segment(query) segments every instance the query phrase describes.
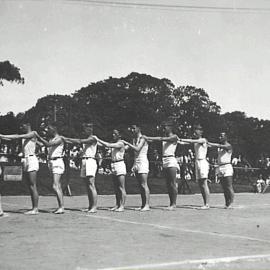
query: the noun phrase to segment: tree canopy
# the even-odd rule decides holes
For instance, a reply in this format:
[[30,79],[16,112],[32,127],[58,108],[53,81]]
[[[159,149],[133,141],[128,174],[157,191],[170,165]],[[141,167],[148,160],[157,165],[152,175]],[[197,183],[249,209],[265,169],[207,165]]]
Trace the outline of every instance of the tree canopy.
[[[220,106],[212,100],[204,89],[193,86],[181,86],[177,87],[168,79],[164,78],[160,79],[149,75],[133,72],[127,76],[120,78],[110,78],[87,85],[76,91],[71,95],[48,95],[38,100],[35,106],[24,113],[16,116],[10,114],[0,117],[0,129],[5,133],[13,132],[21,121],[25,119],[31,122],[34,128],[39,130],[43,122],[51,122],[57,120],[61,134],[71,136],[82,136],[82,123],[87,122],[93,122],[95,126],[95,133],[103,138],[110,139],[112,130],[116,128],[121,130],[124,136],[127,136],[127,127],[133,123],[141,125],[145,134],[150,135],[157,135],[158,127],[163,120],[172,119],[175,124],[177,134],[182,137],[193,137],[193,124],[200,123],[204,127],[205,135],[210,141],[217,141],[220,131],[226,131],[234,148],[235,154],[245,154],[252,162],[263,153],[270,155],[270,121],[246,116],[244,112],[234,112],[222,114]],[[13,123],[9,125],[7,119]]]
[[10,81],[8,82],[24,83],[24,78],[21,76],[19,68],[12,64],[8,61],[3,61],[5,62],[0,62],[0,85],[4,86],[3,85],[3,80]]

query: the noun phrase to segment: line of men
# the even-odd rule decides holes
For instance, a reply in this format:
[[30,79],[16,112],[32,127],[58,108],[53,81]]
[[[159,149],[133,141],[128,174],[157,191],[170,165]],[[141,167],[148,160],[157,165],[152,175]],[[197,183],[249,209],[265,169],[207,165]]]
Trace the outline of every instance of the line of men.
[[[52,187],[56,195],[58,203],[58,208],[53,212],[56,214],[64,214],[64,207],[63,192],[61,186],[61,177],[65,171],[65,167],[63,159],[65,143],[70,144],[78,144],[83,146],[83,150],[81,170],[80,176],[84,179],[87,191],[89,203],[88,213],[97,213],[97,193],[95,185],[95,177],[97,170],[97,163],[95,157],[98,144],[110,148],[111,148],[111,167],[113,183],[116,201],[115,206],[109,210],[119,212],[124,212],[126,197],[125,183],[126,169],[124,158],[125,151],[129,148],[135,152],[132,170],[135,175],[140,187],[141,199],[142,205],[136,210],[143,211],[150,211],[150,195],[148,183],[149,162],[147,156],[149,143],[157,141],[162,143],[162,155],[163,169],[169,197],[169,206],[165,209],[173,211],[176,207],[178,188],[176,173],[180,168],[175,156],[177,145],[190,144],[194,144],[195,156],[195,167],[196,179],[199,185],[203,200],[203,205],[201,209],[209,209],[209,200],[210,194],[208,186],[208,180],[209,164],[206,157],[208,147],[215,147],[218,151],[218,173],[224,193],[225,201],[225,208],[232,208],[232,204],[234,199],[234,192],[232,184],[233,178],[233,168],[231,164],[232,151],[232,147],[228,140],[225,132],[220,133],[219,143],[210,143],[203,136],[203,128],[199,125],[194,126],[194,139],[188,139],[179,138],[174,131],[172,122],[168,121],[162,123],[163,137],[153,137],[142,135],[141,128],[137,125],[132,125],[130,128],[133,138],[131,143],[122,139],[119,130],[113,130],[112,134],[113,142],[107,142],[99,138],[93,134],[93,123],[86,123],[83,127],[86,138],[70,138],[59,135],[56,124],[49,124],[47,128],[47,135],[50,139],[48,141],[41,137],[36,131],[32,131],[30,123],[24,123],[22,126],[23,134],[4,135],[0,134],[0,139],[5,140],[13,140],[22,139],[22,147],[24,156],[23,161],[23,169],[28,182],[32,204],[32,209],[24,214],[34,215],[38,214],[38,205],[39,197],[37,189],[37,172],[39,169],[39,163],[36,154],[36,144],[44,144],[48,149],[48,166],[52,176],[53,182]],[[1,196],[0,199],[0,216],[4,215],[1,205]]]

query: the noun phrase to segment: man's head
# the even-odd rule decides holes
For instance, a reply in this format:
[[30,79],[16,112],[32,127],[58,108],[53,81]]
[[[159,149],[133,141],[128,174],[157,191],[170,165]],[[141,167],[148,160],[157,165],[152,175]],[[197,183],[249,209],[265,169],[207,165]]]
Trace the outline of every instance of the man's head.
[[140,133],[141,131],[141,129],[138,125],[134,124],[130,126],[129,129],[131,132],[133,136],[134,136]]
[[58,128],[56,123],[52,123],[48,125],[47,128],[47,133],[48,135],[53,137],[54,136],[58,133]]
[[121,135],[120,131],[115,129],[114,131],[113,129],[112,137],[113,135],[113,140],[115,141],[119,141],[117,140],[121,139]]
[[172,132],[173,128],[173,122],[169,120],[167,121],[163,121],[161,125],[162,127],[163,132],[168,133]]
[[195,126],[194,124],[194,134],[196,138],[198,138],[202,137],[203,133],[203,129],[201,125],[200,124],[196,124]]
[[219,138],[220,142],[223,143],[227,141],[227,134],[225,132],[221,132]]
[[31,130],[31,124],[29,122],[25,122],[21,124],[23,125],[20,126],[20,129],[24,132],[32,131]]
[[83,125],[83,129],[86,134],[88,135],[92,135],[93,133],[93,123],[84,123]]

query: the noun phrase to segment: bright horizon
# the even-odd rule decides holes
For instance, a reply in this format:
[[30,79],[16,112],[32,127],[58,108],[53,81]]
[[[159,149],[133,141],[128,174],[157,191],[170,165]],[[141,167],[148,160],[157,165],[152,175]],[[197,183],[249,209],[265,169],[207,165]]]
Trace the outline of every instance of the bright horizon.
[[[25,81],[24,85],[5,82],[1,88],[2,94],[0,113],[4,114],[10,111],[16,113],[26,111],[36,104],[37,99],[49,94],[70,94],[91,83],[111,77],[124,77],[133,72],[145,73],[158,78],[169,78],[176,86],[185,85],[192,85],[198,88],[203,88],[216,103],[221,106],[222,112],[243,111],[249,116],[270,120],[270,111],[268,107],[270,68],[270,16],[270,12],[208,12],[138,8],[128,8],[96,5],[81,1],[48,0],[40,1],[21,0],[0,0],[0,32],[1,36],[0,49],[0,61],[8,60],[20,68]],[[257,1],[229,0],[184,1],[180,0],[162,1],[139,0],[140,3],[151,3],[213,6],[270,8],[270,2],[263,0]],[[134,1],[123,1],[128,3]]]

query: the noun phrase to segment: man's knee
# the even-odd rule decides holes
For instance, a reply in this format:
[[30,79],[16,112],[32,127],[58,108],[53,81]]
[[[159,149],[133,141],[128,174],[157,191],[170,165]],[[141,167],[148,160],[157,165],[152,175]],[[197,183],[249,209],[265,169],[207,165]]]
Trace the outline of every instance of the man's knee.
[[124,187],[122,186],[120,186],[119,189],[122,194],[125,194],[126,192]]
[[60,189],[58,188],[60,188],[58,183],[53,183],[53,189],[56,191]]
[[172,189],[176,189],[178,185],[177,184],[176,182],[172,182],[171,181],[170,186]]
[[207,186],[207,179],[199,179],[198,182],[201,187]]

